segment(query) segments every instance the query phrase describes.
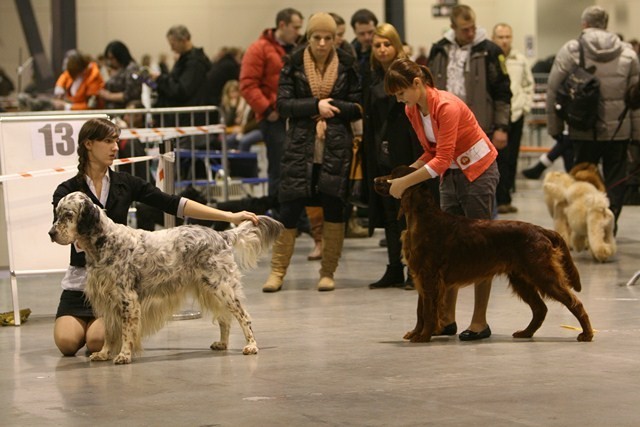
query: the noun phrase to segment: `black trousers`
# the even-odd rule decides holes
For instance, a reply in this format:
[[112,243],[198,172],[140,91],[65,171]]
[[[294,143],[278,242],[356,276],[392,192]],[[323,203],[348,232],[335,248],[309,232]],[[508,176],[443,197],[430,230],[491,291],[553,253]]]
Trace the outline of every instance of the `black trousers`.
[[575,158],[575,163],[588,162],[598,165],[602,161],[602,170],[605,184],[610,202],[610,209],[615,214],[616,223],[619,216],[623,205],[624,197],[626,190],[626,182],[620,182],[626,176],[627,170],[627,159],[628,141],[611,141],[573,140],[573,147]]
[[520,119],[510,124],[508,134],[508,142],[506,147],[498,151],[497,163],[500,177],[496,191],[497,205],[507,205],[511,204],[511,192],[515,187],[515,182],[519,152],[523,130],[524,115]]
[[551,149],[547,154],[548,159],[553,163],[557,158],[562,157],[563,159],[565,171],[568,173],[574,166],[574,154],[573,150],[572,141],[566,136],[560,135]]

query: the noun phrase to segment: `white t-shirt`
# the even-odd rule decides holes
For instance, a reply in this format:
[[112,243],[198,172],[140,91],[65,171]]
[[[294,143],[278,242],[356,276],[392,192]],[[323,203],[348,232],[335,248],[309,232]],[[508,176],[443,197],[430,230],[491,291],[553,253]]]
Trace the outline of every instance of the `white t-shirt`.
[[[429,142],[435,144],[437,143],[430,114],[424,115],[421,114],[422,122],[426,137]],[[434,178],[439,175],[432,169],[427,165],[423,166],[425,167],[433,179]],[[454,160],[449,168],[452,169],[458,169],[458,167]]]
[[464,101],[466,101],[466,90],[464,74],[470,54],[471,44],[460,46],[454,42],[449,52],[449,60],[447,66],[447,85],[446,90],[452,93]]
[[[64,290],[81,291],[85,290],[87,272],[85,267],[79,267],[70,265],[67,270],[62,280],[61,285]],[[100,196],[96,195],[96,189],[92,180],[87,176],[85,176],[86,181],[91,192],[98,197],[102,206],[106,206],[107,199],[110,187],[110,178],[107,172],[102,179],[102,190]],[[73,243],[77,252],[84,252],[79,248]]]

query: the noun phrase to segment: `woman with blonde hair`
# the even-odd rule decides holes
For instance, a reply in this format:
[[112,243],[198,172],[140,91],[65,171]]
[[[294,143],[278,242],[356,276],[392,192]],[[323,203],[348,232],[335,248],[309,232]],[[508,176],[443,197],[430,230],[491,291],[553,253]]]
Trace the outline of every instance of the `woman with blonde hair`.
[[372,85],[365,99],[364,139],[365,167],[365,178],[369,185],[369,232],[372,233],[375,228],[384,228],[387,245],[388,263],[384,275],[377,281],[369,285],[370,289],[397,287],[414,288],[408,272],[405,281],[404,268],[401,259],[401,250],[400,233],[405,228],[404,220],[398,220],[399,202],[392,198],[383,198],[374,192],[372,182],[374,177],[388,174],[395,166],[411,164],[423,152],[417,136],[404,112],[404,108],[393,95],[387,95],[384,90],[384,76],[391,63],[398,58],[406,58],[399,34],[391,24],[383,23],[376,27],[372,44],[371,64],[372,74]]
[[224,84],[222,92],[220,107],[227,129],[227,146],[231,149],[237,149],[243,152],[249,152],[252,145],[262,141],[263,136],[256,121],[255,116],[249,105],[241,95],[238,80],[229,80]]
[[280,219],[286,228],[274,244],[269,277],[263,287],[264,292],[275,292],[280,290],[293,252],[297,232],[296,224],[306,205],[322,205],[324,215],[322,256],[319,281],[317,287],[318,291],[331,291],[335,288],[334,275],[341,254],[345,232],[344,216],[352,154],[353,135],[350,122],[361,118],[362,111],[358,102],[360,98],[360,86],[354,57],[335,47],[336,23],[328,13],[316,13],[309,20],[307,28],[308,44],[297,49],[288,57],[280,75],[276,110],[289,121],[282,158],[279,194],[280,208]]

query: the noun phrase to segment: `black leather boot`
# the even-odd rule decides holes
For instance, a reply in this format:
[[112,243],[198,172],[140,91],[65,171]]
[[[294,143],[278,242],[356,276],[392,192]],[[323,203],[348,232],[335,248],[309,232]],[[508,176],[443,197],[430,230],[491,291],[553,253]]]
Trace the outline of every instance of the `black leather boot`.
[[543,163],[539,161],[533,167],[526,169],[522,171],[523,175],[528,179],[534,180],[539,179],[546,168],[546,167]]
[[376,282],[369,285],[369,289],[374,289],[394,287],[404,287],[404,278],[403,265],[401,264],[399,265],[387,265],[386,271],[381,279]]

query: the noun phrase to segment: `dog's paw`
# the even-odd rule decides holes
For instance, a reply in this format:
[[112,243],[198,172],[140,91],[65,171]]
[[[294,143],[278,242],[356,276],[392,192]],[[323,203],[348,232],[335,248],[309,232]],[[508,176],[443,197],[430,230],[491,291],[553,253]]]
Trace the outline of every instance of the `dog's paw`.
[[522,331],[517,331],[512,334],[513,337],[516,338],[531,338],[533,335],[534,334],[526,330],[520,330]]
[[90,361],[106,361],[110,359],[109,354],[108,352],[94,352],[89,356]]
[[410,342],[415,343],[419,343],[430,342],[431,340],[431,335],[429,334],[415,334],[410,340]]
[[215,351],[220,351],[227,350],[227,343],[221,342],[215,342],[211,344],[210,348]]
[[408,340],[409,340],[415,336],[417,334],[415,330],[411,330],[404,334],[403,339]]
[[116,365],[123,364],[130,364],[132,360],[131,357],[131,355],[127,355],[123,353],[118,354],[114,359],[114,364],[118,364]]
[[252,344],[245,346],[243,349],[243,354],[246,355],[257,354],[258,352],[258,347],[256,346],[257,345]]
[[580,342],[591,342],[593,337],[593,333],[587,333],[583,332],[578,335],[577,340]]

